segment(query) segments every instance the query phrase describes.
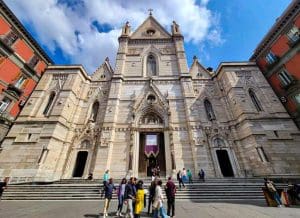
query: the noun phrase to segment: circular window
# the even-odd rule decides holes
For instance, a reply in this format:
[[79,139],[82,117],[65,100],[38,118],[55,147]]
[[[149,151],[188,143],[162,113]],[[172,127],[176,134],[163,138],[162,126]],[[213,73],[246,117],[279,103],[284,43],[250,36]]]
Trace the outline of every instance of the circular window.
[[149,29],[146,31],[147,35],[151,36],[155,34],[155,30],[153,29]]
[[156,99],[157,98],[153,95],[152,94],[148,95],[147,99],[148,103],[154,103]]

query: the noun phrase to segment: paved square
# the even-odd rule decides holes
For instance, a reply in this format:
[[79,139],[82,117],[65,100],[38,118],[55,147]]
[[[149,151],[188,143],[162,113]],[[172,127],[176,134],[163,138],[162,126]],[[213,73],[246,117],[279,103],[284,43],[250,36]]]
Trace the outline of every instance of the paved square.
[[[99,201],[4,201],[0,202],[0,218],[16,218],[20,217],[25,218],[77,218],[75,217],[84,218],[98,218],[103,217],[99,213],[103,207],[103,200]],[[217,203],[200,203],[181,201],[176,203],[176,218],[215,218],[219,217],[226,218],[275,218],[300,217],[300,207],[286,208],[274,208],[263,206],[259,206],[243,204]],[[116,200],[111,204],[109,212],[110,217],[115,217],[116,205]],[[145,213],[142,217],[148,217]]]

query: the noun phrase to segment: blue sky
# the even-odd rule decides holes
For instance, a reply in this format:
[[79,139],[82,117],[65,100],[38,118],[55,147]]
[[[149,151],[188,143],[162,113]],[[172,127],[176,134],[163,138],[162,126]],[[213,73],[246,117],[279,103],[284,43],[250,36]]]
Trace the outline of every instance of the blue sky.
[[189,67],[195,54],[205,67],[212,66],[215,70],[221,61],[241,61],[248,60],[257,45],[291,1],[287,0],[197,0],[180,0],[164,1],[154,0],[150,1],[142,0],[131,0],[127,1],[117,0],[28,0],[24,1],[16,0],[4,0],[29,31],[57,64],[83,64],[89,73],[93,72],[104,60],[108,55],[113,66],[118,45],[117,39],[122,26],[128,20],[134,31],[148,16],[148,8],[154,8],[153,16],[169,31],[173,19],[178,23],[185,38],[185,46]]

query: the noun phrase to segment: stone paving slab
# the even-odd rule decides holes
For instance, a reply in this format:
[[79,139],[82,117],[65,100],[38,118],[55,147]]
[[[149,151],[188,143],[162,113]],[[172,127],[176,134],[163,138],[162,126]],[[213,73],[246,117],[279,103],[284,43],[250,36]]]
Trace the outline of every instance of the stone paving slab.
[[[103,200],[99,201],[0,201],[0,218],[63,218],[99,218],[103,216],[100,212],[103,208]],[[239,218],[285,218],[300,217],[300,207],[284,208],[278,208],[245,204],[215,203],[207,203],[183,202],[181,201],[176,203],[176,218]],[[117,206],[117,201],[112,201],[109,212],[112,215],[108,217],[116,217],[114,212]],[[145,212],[141,217],[148,217]]]

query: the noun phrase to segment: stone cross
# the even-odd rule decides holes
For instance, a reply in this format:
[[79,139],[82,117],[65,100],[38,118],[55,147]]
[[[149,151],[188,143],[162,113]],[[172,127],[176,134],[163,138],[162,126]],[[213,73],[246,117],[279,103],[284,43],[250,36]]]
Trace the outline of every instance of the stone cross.
[[152,16],[153,9],[149,8],[148,11],[149,11],[149,15]]

